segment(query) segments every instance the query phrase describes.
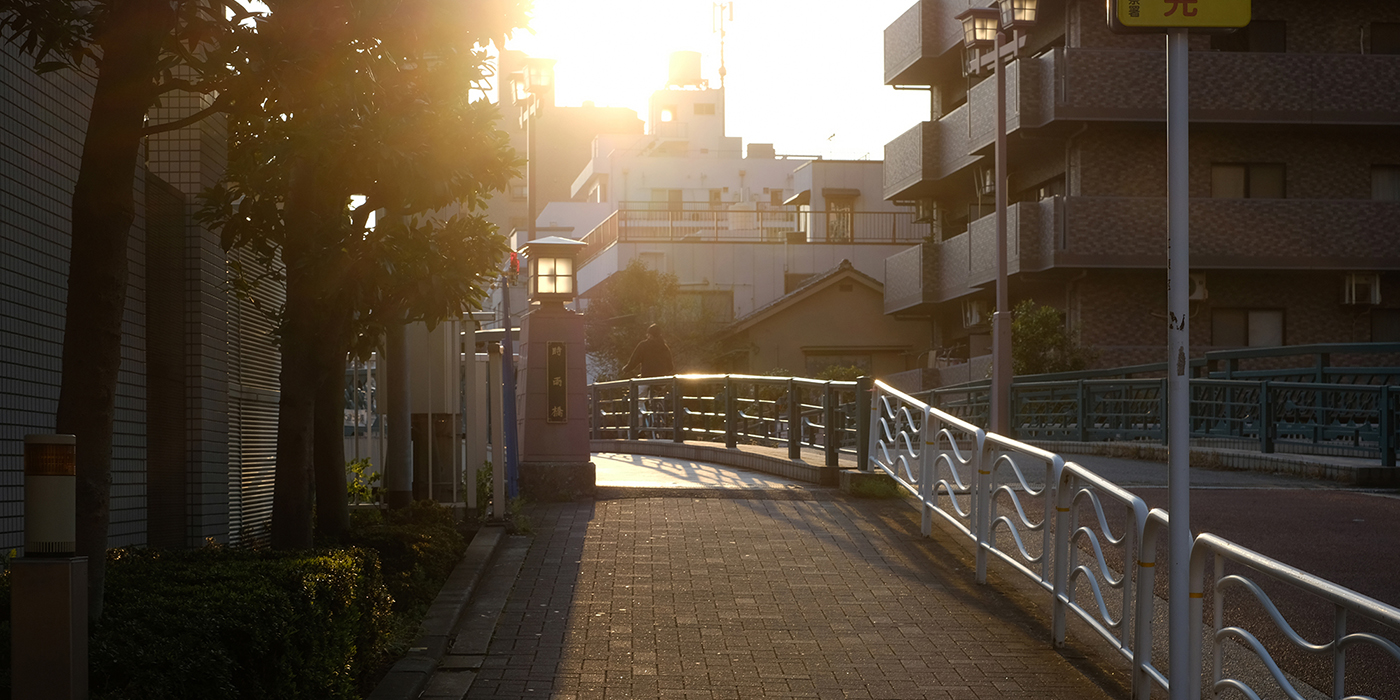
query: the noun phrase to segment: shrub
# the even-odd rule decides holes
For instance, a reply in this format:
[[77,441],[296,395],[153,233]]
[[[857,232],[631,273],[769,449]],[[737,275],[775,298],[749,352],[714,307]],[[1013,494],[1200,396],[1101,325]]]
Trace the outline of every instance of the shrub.
[[466,543],[449,509],[427,501],[419,501],[406,509],[352,513],[349,541],[352,545],[377,550],[382,563],[385,582],[393,599],[395,612],[406,612],[430,605],[444,582],[465,551]]
[[104,616],[91,637],[90,662],[93,696],[110,700],[130,698],[357,698],[360,678],[375,669],[388,638],[390,602],[375,552],[361,549],[289,554],[250,552],[213,547],[193,551],[173,552],[127,549],[110,552]]

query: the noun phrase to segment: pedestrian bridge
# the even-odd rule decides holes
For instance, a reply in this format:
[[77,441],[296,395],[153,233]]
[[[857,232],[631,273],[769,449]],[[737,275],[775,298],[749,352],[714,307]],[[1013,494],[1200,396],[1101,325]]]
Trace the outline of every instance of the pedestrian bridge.
[[[1326,663],[1332,697],[1352,697],[1347,663],[1389,664],[1391,678],[1400,678],[1400,610],[1208,533],[1196,534],[1191,551],[1189,668],[1172,675],[1160,650],[1168,648],[1159,592],[1165,584],[1165,545],[1169,514],[1062,454],[1009,437],[988,432],[960,416],[878,381],[847,382],[730,375],[681,375],[592,385],[592,451],[727,464],[818,485],[889,484],[919,511],[924,536],[939,532],[965,541],[976,552],[972,580],[986,583],[989,563],[1023,577],[1051,609],[1050,642],[1063,646],[1068,624],[1083,625],[1130,668],[1134,698],[1149,698],[1156,688],[1176,698],[1201,697],[1201,683],[1212,692],[1234,689],[1247,697],[1270,696],[1273,687],[1291,698],[1314,692],[1289,665]],[[1272,602],[1280,587],[1300,591],[1324,604],[1331,634],[1322,640],[1300,637],[1294,609]],[[1360,464],[1381,479],[1395,468],[1383,465],[1394,428],[1388,388],[1375,389],[1376,404],[1352,410],[1372,413],[1377,458]],[[1231,615],[1243,605],[1265,608],[1264,624],[1245,628]],[[1074,413],[1085,430],[1088,412],[1081,401]],[[1253,421],[1269,434],[1267,407]],[[1326,404],[1325,391],[1309,394],[1313,407]],[[959,406],[965,413],[979,402],[970,399]],[[1344,457],[1309,457],[1308,461],[1338,461]],[[1252,660],[1234,664],[1241,649]],[[1318,420],[1331,421],[1326,411],[1314,412]],[[1211,600],[1213,614],[1206,617],[1203,605]],[[1024,428],[1028,421],[1013,417],[1013,425]]]

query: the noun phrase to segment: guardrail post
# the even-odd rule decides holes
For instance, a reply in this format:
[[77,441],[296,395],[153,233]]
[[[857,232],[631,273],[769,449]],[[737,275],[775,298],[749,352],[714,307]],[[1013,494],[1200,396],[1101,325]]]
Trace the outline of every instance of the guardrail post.
[[1088,418],[1087,399],[1085,382],[1081,379],[1076,382],[1077,408],[1077,441],[1082,442],[1087,442],[1087,422]]
[[1259,436],[1261,452],[1266,454],[1274,452],[1273,425],[1273,420],[1269,392],[1269,384],[1268,380],[1262,380],[1259,385]]
[[1383,466],[1392,467],[1396,466],[1396,453],[1394,441],[1395,425],[1395,413],[1389,385],[1384,385],[1379,388],[1378,406],[1379,434],[1378,446],[1380,451],[1380,459]]
[[992,479],[992,468],[996,458],[987,454],[985,436],[985,431],[979,429],[974,459],[975,474],[973,482],[973,500],[976,505],[976,512],[974,516],[975,540],[977,544],[975,554],[975,583],[985,584],[987,580],[987,552],[991,519],[990,514]]
[[830,381],[827,381],[824,392],[824,420],[825,426],[824,431],[825,465],[829,467],[835,467],[839,465],[839,450],[841,433],[837,428],[837,416],[836,403],[837,395]]
[[[1066,611],[1068,599],[1067,580],[1069,561],[1069,522],[1070,518],[1072,490],[1067,483],[1073,476],[1071,472],[1062,470],[1056,488],[1053,557],[1052,634],[1052,644],[1058,648],[1065,644],[1066,632]],[[1129,593],[1125,584],[1124,593]]]
[[737,431],[736,427],[737,419],[737,405],[732,378],[726,374],[724,387],[725,397],[725,439],[726,447],[734,449],[737,445]]
[[639,412],[638,388],[635,380],[629,378],[627,387],[628,407],[628,420],[627,439],[632,440],[638,440]]
[[678,376],[673,375],[671,389],[673,429],[673,442],[680,443],[684,442],[685,413],[681,391],[681,383]]
[[931,425],[933,416],[931,408],[926,406],[924,410],[923,422],[921,426],[919,454],[920,462],[920,473],[918,487],[921,516],[921,534],[926,537],[931,535],[933,520],[932,495],[932,484],[934,476],[934,461],[933,446],[935,435]]
[[857,379],[856,396],[857,456],[858,468],[862,471],[870,471],[869,456],[872,423],[874,419],[872,404],[873,377],[862,376]]
[[788,413],[787,417],[788,429],[788,458],[792,460],[799,460],[801,456],[801,405],[799,391],[794,378],[789,378],[787,382],[788,398]]
[[1336,700],[1340,700],[1346,697],[1345,690],[1346,648],[1340,642],[1346,636],[1347,624],[1347,609],[1340,605],[1334,605],[1334,612],[1333,670],[1333,684],[1332,697]]

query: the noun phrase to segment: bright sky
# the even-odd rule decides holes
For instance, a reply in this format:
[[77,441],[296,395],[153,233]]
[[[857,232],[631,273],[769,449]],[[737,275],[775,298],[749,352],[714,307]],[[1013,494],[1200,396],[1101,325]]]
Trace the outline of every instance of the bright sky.
[[[734,0],[734,20],[726,23],[725,43],[727,135],[743,137],[745,143],[774,143],[779,154],[882,160],[884,144],[929,117],[928,92],[895,90],[883,84],[883,31],[917,0],[865,0],[859,3],[830,0]],[[719,82],[719,34],[713,30],[712,17],[719,12],[709,0],[535,0],[531,32],[517,32],[507,46],[541,58],[556,58],[556,104],[575,107],[590,99],[600,106],[631,107],[645,120],[650,93],[664,87],[672,51],[701,51],[703,76],[715,87]]]

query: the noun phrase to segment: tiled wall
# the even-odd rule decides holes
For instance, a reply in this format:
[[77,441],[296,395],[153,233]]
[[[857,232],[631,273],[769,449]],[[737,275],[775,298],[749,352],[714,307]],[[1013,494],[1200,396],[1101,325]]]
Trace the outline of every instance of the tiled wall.
[[[66,70],[37,76],[29,59],[17,56],[10,43],[0,46],[0,177],[0,363],[0,549],[21,548],[23,536],[23,435],[53,431],[59,387],[70,231],[71,193],[77,175],[92,88],[91,81]],[[112,475],[111,544],[115,546],[144,543],[145,482],[144,258],[142,178],[133,178],[138,217],[129,250],[131,264],[118,387]]]

